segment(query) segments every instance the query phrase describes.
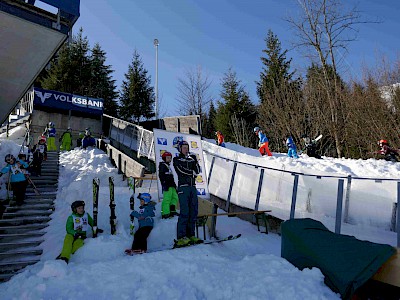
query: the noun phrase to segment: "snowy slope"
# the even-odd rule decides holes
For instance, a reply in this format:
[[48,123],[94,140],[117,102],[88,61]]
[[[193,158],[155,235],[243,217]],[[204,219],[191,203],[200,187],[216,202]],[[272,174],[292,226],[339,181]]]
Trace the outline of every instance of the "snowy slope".
[[[45,236],[44,251],[41,262],[27,268],[8,282],[0,284],[0,299],[74,299],[78,298],[93,299],[340,299],[323,282],[323,276],[318,269],[300,271],[280,257],[280,236],[273,234],[263,234],[258,232],[255,226],[235,218],[220,217],[217,226],[217,233],[220,237],[240,233],[242,238],[220,244],[200,245],[190,248],[150,253],[132,257],[124,256],[123,251],[131,246],[132,238],[129,234],[129,198],[132,192],[128,189],[127,184],[112,166],[104,153],[97,149],[91,150],[75,150],[61,155],[60,181],[55,211]],[[69,264],[54,259],[60,252],[65,232],[65,223],[70,211],[70,205],[74,200],[83,199],[86,203],[86,210],[92,214],[92,188],[91,183],[93,177],[100,177],[99,218],[99,227],[106,231],[96,239],[88,238],[85,242],[85,246],[77,251],[72,257]],[[393,167],[387,162],[371,160],[361,162],[349,160],[326,159],[314,163],[311,158],[302,158],[297,161],[292,161],[277,153],[268,163],[286,164],[288,168],[324,168],[324,172],[335,174],[341,168],[345,168],[354,174],[361,174],[361,165],[372,172],[377,165],[390,171]],[[158,202],[154,228],[148,240],[148,249],[166,248],[172,245],[175,235],[177,218],[163,221],[160,217],[161,203]],[[110,236],[108,176],[114,176],[115,188],[116,211],[118,223],[116,235]],[[0,140],[0,159],[8,152],[16,154],[20,147],[11,141]],[[264,158],[252,157],[247,152],[258,151],[249,149],[239,149],[242,153],[230,154],[230,150],[217,148],[213,151],[227,151],[228,155],[244,156],[251,162],[266,163]],[[154,197],[157,193],[155,184],[145,183],[137,192],[150,192]],[[228,145],[228,147],[238,149],[240,146]],[[208,151],[212,151],[213,145],[210,145]]]

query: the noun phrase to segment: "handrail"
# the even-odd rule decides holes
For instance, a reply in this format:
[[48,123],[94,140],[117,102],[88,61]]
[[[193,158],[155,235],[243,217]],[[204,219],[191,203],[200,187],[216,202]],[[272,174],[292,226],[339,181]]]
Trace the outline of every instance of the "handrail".
[[[309,174],[295,171],[291,171],[279,169],[271,167],[262,166],[249,163],[243,162],[228,158],[220,156],[208,151],[203,149],[203,153],[204,152],[210,155],[224,160],[229,161],[240,164],[250,166],[257,168],[270,170],[277,171],[285,173],[289,173],[292,175],[297,175],[313,177],[317,177],[318,179],[323,178],[329,178],[346,179],[350,176],[348,175],[339,176],[337,175],[325,175]],[[400,178],[381,178],[361,177],[357,177],[351,176],[352,179],[364,180],[385,181],[400,181]]]

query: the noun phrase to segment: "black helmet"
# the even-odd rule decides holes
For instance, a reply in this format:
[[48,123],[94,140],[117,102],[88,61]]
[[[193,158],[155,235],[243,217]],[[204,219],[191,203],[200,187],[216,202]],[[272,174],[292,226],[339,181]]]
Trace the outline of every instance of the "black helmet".
[[82,206],[84,207],[85,206],[85,202],[82,200],[76,200],[78,201],[74,201],[71,205],[71,208],[73,212],[76,212],[76,208]]
[[183,144],[184,145],[188,145],[189,148],[189,146],[188,142],[184,141],[180,141],[182,142],[179,142],[178,147],[178,151],[181,152]]
[[15,161],[15,157],[11,154],[7,154],[5,157],[5,162],[7,162],[7,164],[9,160],[12,159]]

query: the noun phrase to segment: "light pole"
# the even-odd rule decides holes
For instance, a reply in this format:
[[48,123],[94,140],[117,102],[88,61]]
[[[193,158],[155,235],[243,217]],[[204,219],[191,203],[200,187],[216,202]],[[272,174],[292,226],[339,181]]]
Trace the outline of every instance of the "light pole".
[[154,44],[156,51],[156,69],[155,86],[155,117],[157,121],[158,119],[158,99],[158,49],[159,43],[158,39],[154,39]]

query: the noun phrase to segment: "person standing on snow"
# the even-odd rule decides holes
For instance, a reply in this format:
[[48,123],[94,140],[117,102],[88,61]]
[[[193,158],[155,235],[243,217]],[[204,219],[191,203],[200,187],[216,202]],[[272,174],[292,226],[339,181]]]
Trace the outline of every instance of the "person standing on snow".
[[217,137],[217,145],[222,146],[220,147],[225,147],[224,138],[224,137],[220,131],[218,131],[215,133]]
[[[22,205],[25,199],[25,195],[27,186],[27,180],[21,168],[28,168],[28,164],[25,162],[15,158],[12,154],[7,154],[5,157],[5,161],[7,164],[0,172],[0,177],[5,174],[10,173],[10,181],[13,192],[14,200],[18,206]],[[14,205],[14,203],[10,203],[10,206]]]
[[[67,233],[64,239],[63,247],[61,253],[56,259],[64,260],[68,264],[71,255],[84,245],[84,240],[87,236],[87,232],[90,228],[88,226],[93,227],[93,220],[89,213],[85,213],[85,202],[82,200],[76,200],[71,205],[72,214],[67,218],[66,229]],[[98,228],[96,232],[101,233],[104,231]]]
[[173,165],[178,177],[178,187],[177,191],[180,205],[180,212],[177,227],[177,240],[174,247],[183,247],[191,244],[202,243],[203,241],[195,236],[195,229],[198,212],[198,199],[195,179],[200,172],[200,167],[196,155],[192,154],[189,154],[189,144],[185,141],[181,141],[178,145],[179,156],[173,158]]
[[291,135],[289,135],[286,141],[286,145],[288,148],[288,157],[295,158],[299,158],[297,153],[297,149],[295,144]]
[[154,225],[154,221],[153,217],[155,216],[155,203],[151,201],[151,195],[148,193],[139,193],[137,198],[140,200],[140,204],[139,211],[132,211],[131,216],[137,218],[139,225],[139,229],[135,233],[134,238],[131,249],[125,250],[125,253],[129,255],[147,253],[147,239],[152,230]]
[[259,137],[259,146],[260,144],[259,151],[262,156],[263,156],[267,154],[268,156],[272,156],[272,153],[270,152],[268,144],[269,144],[269,140],[268,139],[263,132],[259,127],[255,127],[253,130],[255,134]]
[[390,147],[388,142],[385,140],[382,139],[378,141],[378,146],[382,148],[379,151],[373,152],[379,154],[384,155],[384,159],[387,161],[398,162],[399,150]]
[[159,178],[162,186],[163,194],[162,208],[161,209],[162,218],[165,219],[178,215],[176,211],[176,208],[178,200],[178,195],[176,190],[176,186],[170,164],[172,160],[172,154],[166,151],[162,155],[162,159],[163,161],[159,163]]
[[50,151],[57,151],[56,145],[55,144],[56,130],[53,122],[49,122],[45,129],[43,133],[43,135],[47,137],[47,150]]
[[67,131],[64,132],[59,140],[60,144],[61,142],[60,149],[61,150],[70,151],[72,146],[72,130],[69,126],[67,130]]

